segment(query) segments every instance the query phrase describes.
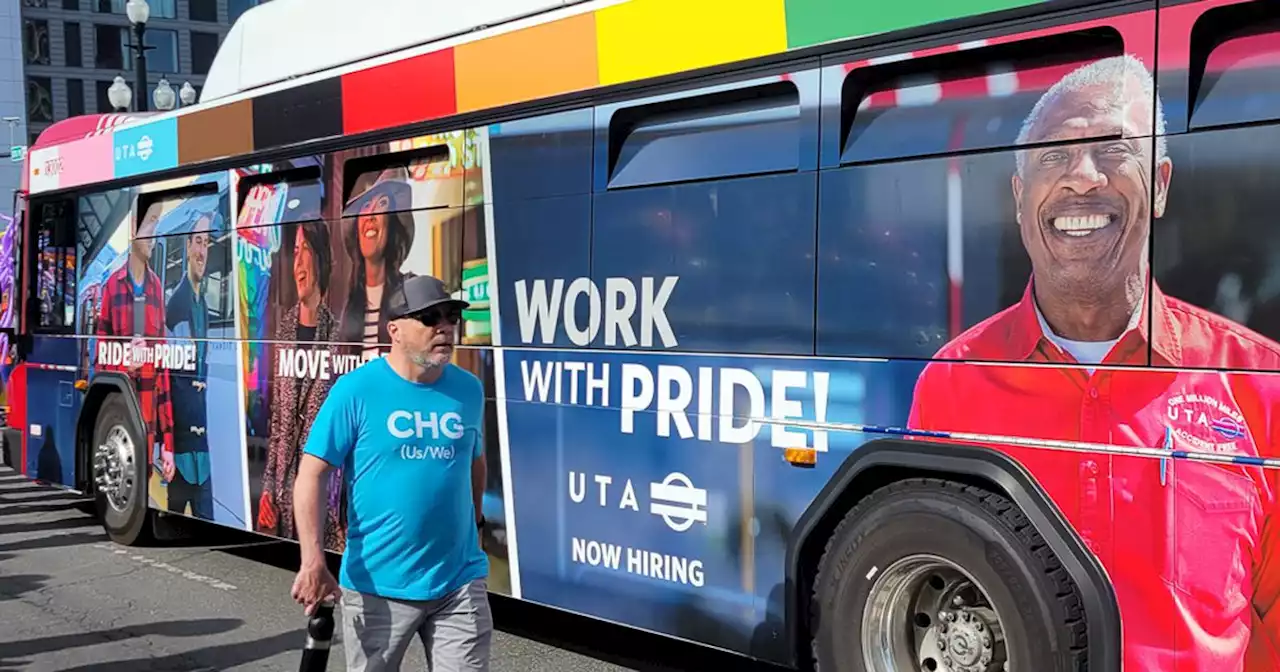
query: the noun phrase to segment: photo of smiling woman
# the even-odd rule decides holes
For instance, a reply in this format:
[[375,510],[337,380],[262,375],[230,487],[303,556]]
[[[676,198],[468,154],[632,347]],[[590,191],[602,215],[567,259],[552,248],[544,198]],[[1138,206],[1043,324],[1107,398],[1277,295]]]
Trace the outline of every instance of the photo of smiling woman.
[[386,309],[389,298],[409,276],[400,270],[408,255],[413,241],[414,227],[410,211],[412,207],[412,192],[408,182],[408,171],[402,167],[392,167],[377,173],[364,173],[356,180],[351,197],[344,208],[342,226],[344,247],[352,262],[346,302],[341,313],[338,335],[340,340],[347,343],[364,343],[361,353],[366,360],[389,350],[389,339],[387,331]]
[[[333,382],[329,378],[276,376],[272,381],[272,398],[267,460],[257,520],[257,530],[287,538],[296,538],[291,492],[297,469],[301,445]],[[327,224],[321,220],[286,226],[286,244],[292,244],[292,275],[298,299],[280,318],[272,338],[275,342],[306,349],[335,349],[329,344],[336,331],[337,321],[325,301],[329,286],[328,270],[331,262],[330,236]],[[341,552],[345,544],[341,469],[330,473],[329,494],[324,541],[327,548]]]

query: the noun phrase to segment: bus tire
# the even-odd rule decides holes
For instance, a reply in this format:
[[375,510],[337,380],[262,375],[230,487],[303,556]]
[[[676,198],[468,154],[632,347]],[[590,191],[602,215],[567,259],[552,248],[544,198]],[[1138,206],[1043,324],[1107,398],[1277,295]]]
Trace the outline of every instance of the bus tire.
[[142,431],[121,394],[112,392],[103,401],[98,411],[90,450],[91,482],[95,508],[109,537],[113,542],[127,546],[143,545],[151,539],[151,514],[148,504],[148,456]]
[[872,492],[851,509],[833,532],[819,562],[810,608],[813,658],[818,672],[887,672],[895,670],[949,670],[953,672],[985,672],[1004,669],[1049,672],[1085,669],[1088,651],[1084,612],[1081,594],[1062,565],[1022,512],[1006,497],[972,486],[931,477],[899,481]]

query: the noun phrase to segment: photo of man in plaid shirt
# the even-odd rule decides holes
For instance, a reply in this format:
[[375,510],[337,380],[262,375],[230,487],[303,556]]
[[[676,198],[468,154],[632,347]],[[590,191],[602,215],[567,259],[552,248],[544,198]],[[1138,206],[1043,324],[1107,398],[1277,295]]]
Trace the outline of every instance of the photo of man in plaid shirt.
[[162,342],[165,325],[165,308],[162,281],[148,265],[155,242],[154,238],[160,205],[155,203],[141,223],[131,243],[128,261],[106,279],[102,288],[96,336],[102,338],[132,337],[133,352],[125,366],[98,365],[103,369],[127,372],[132,379],[146,426],[148,455],[160,443],[162,472],[166,480],[171,480],[174,472],[173,420],[168,371],[157,367],[151,357],[141,358],[140,354]]

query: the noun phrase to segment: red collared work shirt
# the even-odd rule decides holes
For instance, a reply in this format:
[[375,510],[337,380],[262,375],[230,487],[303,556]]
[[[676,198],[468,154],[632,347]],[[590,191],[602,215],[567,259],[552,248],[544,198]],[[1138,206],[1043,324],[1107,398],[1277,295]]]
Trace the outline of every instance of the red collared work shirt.
[[[1043,335],[1029,285],[1020,302],[966,331],[939,351],[933,360],[918,379],[909,424],[911,428],[1161,448],[1168,426],[1175,449],[1270,457],[1280,454],[1279,375],[1228,373],[1216,369],[1280,370],[1280,345],[1226,319],[1152,290],[1151,317],[1124,333],[1099,366],[1152,365],[1146,369],[1087,369]],[[1122,622],[1125,672],[1258,672],[1280,670],[1280,551],[1276,469],[1170,460],[1162,480],[1160,460],[1134,456],[997,446],[1032,472],[1103,566],[1115,586]]]

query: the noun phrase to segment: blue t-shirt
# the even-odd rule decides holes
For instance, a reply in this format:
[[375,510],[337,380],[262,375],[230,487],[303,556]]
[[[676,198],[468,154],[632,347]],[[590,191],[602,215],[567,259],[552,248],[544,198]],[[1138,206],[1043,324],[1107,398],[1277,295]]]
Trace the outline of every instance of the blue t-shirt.
[[471,462],[483,455],[482,427],[484,402],[483,384],[471,373],[450,363],[435,384],[424,384],[407,380],[394,371],[381,356],[336,379],[313,424],[304,451],[345,469],[344,486],[348,495],[347,540],[339,581],[342,588],[394,599],[435,600],[488,573],[488,559],[479,545],[471,487]]

